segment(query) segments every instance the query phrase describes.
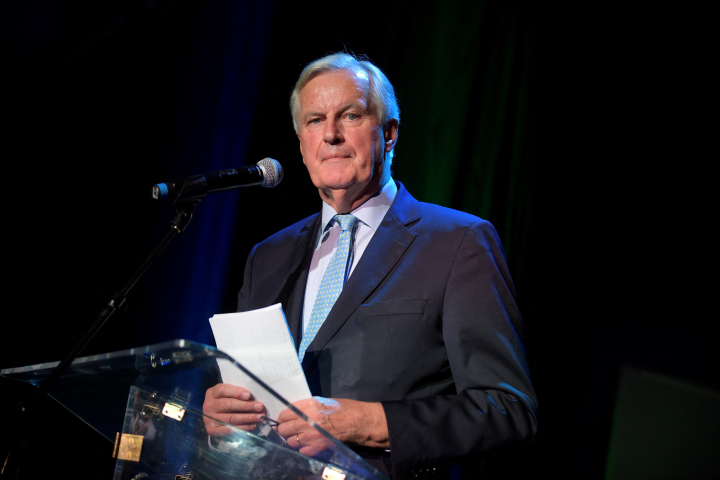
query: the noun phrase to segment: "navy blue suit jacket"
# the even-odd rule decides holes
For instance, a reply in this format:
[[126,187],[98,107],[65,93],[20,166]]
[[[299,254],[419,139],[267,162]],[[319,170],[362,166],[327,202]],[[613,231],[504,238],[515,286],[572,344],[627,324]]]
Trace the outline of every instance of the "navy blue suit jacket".
[[[389,428],[393,478],[408,477],[411,472],[461,463],[464,458],[474,457],[533,438],[537,424],[536,401],[524,352],[522,320],[515,299],[515,291],[498,235],[490,223],[472,215],[415,200],[399,182],[397,196],[304,357],[303,368],[313,395],[383,403]],[[290,329],[298,346],[306,279],[320,221],[319,213],[288,227],[255,246],[248,257],[242,289],[239,294],[238,311],[244,311],[282,303]]]

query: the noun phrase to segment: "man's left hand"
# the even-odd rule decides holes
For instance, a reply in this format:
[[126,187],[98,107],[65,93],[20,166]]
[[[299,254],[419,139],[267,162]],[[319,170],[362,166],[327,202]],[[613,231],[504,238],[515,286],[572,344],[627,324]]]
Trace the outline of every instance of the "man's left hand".
[[[354,443],[368,447],[389,448],[389,438],[384,409],[380,403],[373,403],[344,399],[335,399],[319,397],[314,397],[293,403],[295,407],[338,440],[345,443]],[[308,456],[313,456],[327,448],[328,444],[326,439],[299,417],[289,408],[281,412],[277,420],[281,423],[277,428],[278,433],[286,439],[289,446]]]

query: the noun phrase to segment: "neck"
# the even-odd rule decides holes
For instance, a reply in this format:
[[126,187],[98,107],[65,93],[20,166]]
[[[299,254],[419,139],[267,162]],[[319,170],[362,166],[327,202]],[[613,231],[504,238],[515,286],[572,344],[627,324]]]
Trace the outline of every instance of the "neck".
[[390,178],[383,175],[382,179],[370,182],[359,190],[350,188],[346,189],[319,189],[319,193],[322,199],[329,205],[339,214],[346,214],[357,208],[374,195],[383,187]]

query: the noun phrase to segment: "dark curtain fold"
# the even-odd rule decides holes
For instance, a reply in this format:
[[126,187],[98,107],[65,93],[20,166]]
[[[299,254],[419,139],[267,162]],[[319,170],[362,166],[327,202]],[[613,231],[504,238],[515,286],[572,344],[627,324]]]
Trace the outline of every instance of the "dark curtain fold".
[[[168,147],[169,155],[164,170],[167,179],[230,168],[255,163],[260,159],[247,158],[246,151],[258,101],[254,92],[258,90],[266,57],[266,46],[274,2],[205,2],[196,21],[196,29],[179,82],[181,86],[176,107],[171,119],[173,128]],[[152,342],[175,338],[186,338],[210,344],[214,343],[208,320],[213,314],[227,311],[228,278],[239,273],[231,270],[229,260],[235,248],[234,235],[244,235],[243,221],[237,221],[243,201],[238,190],[206,197],[200,204],[189,227],[166,252],[146,281],[142,292],[152,303],[141,314],[148,322],[136,323],[137,334]],[[165,227],[165,218],[173,214],[169,208],[160,208],[156,223]]]
[[520,279],[533,212],[535,160],[533,156],[530,111],[532,72],[532,33],[527,22],[527,10],[516,4],[501,5],[485,2],[465,2],[457,0],[441,3],[429,2],[417,10],[407,37],[413,40],[402,43],[403,55],[390,59],[399,79],[396,84],[403,116],[394,170],[397,178],[405,182],[412,193],[422,200],[475,214],[492,222],[500,234],[516,280]]

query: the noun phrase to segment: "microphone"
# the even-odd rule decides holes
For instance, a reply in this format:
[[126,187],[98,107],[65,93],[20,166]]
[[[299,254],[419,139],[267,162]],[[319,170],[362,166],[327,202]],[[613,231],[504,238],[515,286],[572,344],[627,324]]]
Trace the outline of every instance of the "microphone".
[[159,200],[167,200],[174,203],[183,203],[202,199],[208,194],[244,187],[260,185],[265,188],[274,188],[282,181],[284,174],[283,168],[275,159],[265,158],[254,165],[241,167],[237,169],[224,170],[170,180],[169,182],[153,185],[152,190],[153,198]]

